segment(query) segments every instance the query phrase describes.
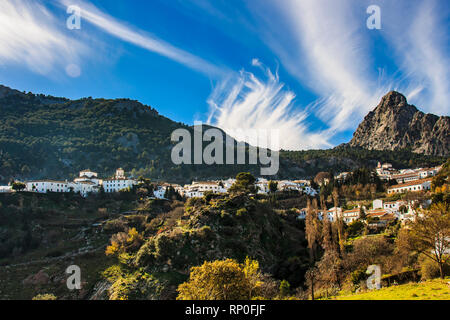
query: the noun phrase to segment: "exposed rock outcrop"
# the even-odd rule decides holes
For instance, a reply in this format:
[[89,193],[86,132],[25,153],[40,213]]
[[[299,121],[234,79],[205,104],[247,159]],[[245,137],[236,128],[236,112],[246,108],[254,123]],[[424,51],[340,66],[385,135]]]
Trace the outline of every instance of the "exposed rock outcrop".
[[446,116],[439,117],[432,114],[426,114],[420,111],[414,106],[408,104],[406,98],[398,92],[393,91],[388,93],[374,111],[370,112],[359,126],[353,138],[349,144],[353,147],[360,147],[371,150],[390,150],[409,149],[414,152],[428,155],[447,156],[450,154],[450,117]]

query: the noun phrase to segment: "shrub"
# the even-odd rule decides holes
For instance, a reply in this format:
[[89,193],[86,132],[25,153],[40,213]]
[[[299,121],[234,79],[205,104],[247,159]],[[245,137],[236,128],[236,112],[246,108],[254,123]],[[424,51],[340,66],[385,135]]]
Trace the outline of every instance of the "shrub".
[[280,293],[280,297],[284,298],[288,296],[290,293],[290,285],[288,281],[284,280],[283,280],[280,285],[279,289]]
[[147,224],[146,225],[146,232],[155,233],[163,226],[164,222],[165,221],[161,218],[157,217],[153,219]]
[[111,286],[109,289],[109,296],[110,300],[147,300],[154,299],[158,298],[163,288],[157,279],[156,279],[151,275],[147,273],[141,271],[137,271],[134,273],[119,277]]
[[204,199],[202,198],[191,198],[187,200],[186,204],[186,208],[193,207],[195,207],[200,206],[204,204]]
[[114,283],[118,278],[122,276],[123,272],[120,266],[118,265],[114,265],[103,271],[102,276],[111,283]]
[[213,240],[215,237],[215,235],[210,226],[202,226],[196,233],[197,237],[202,240]]
[[261,285],[261,276],[258,262],[247,258],[244,264],[240,264],[234,260],[230,259],[220,261],[206,262],[201,266],[192,268],[189,281],[182,284],[178,287],[179,294],[176,300],[248,300],[259,295],[258,289]]
[[209,203],[215,196],[215,194],[211,191],[206,191],[204,194],[204,198],[206,203]]
[[349,237],[351,238],[359,236],[363,233],[365,226],[361,221],[355,221],[350,224],[349,224],[347,229]]
[[112,233],[123,232],[127,227],[127,223],[120,219],[114,219],[116,220],[107,221],[103,229],[104,231],[108,233]]
[[175,255],[178,249],[177,240],[164,234],[162,234],[156,238],[156,248],[155,257],[161,261],[167,260]]
[[150,265],[156,262],[156,242],[154,238],[150,238],[144,245],[143,244],[137,253],[136,256],[135,261],[138,266],[145,266]]
[[38,295],[32,298],[32,300],[57,300],[56,296],[52,294],[38,294]]
[[351,283],[355,286],[359,286],[361,282],[367,280],[368,276],[365,269],[359,269],[357,270],[352,272],[350,276]]
[[232,226],[236,223],[235,222],[232,215],[228,212],[224,210],[222,210],[221,213],[222,225],[227,226]]
[[129,215],[128,217],[127,215],[128,225],[131,227],[133,227],[140,230],[145,223],[147,219],[147,216],[143,215]]
[[246,208],[242,208],[238,210],[237,209],[236,216],[240,217],[245,216],[248,212]]

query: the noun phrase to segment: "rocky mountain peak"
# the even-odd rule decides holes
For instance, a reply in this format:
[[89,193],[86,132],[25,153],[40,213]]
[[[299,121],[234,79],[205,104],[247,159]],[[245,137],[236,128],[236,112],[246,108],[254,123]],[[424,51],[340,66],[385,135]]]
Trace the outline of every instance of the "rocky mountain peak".
[[375,113],[380,114],[384,114],[389,113],[395,116],[396,115],[402,118],[412,118],[415,113],[419,111],[415,106],[408,104],[406,97],[402,94],[395,91],[391,91],[383,97],[380,103],[374,111]]
[[391,91],[383,97],[379,105],[371,112],[367,115],[356,131],[349,145],[355,147],[360,147],[371,150],[389,150],[410,149],[414,152],[430,155],[446,156],[450,154],[450,118],[446,116],[439,117],[432,114],[425,114],[412,105],[409,105],[405,96],[400,93],[395,91]]
[[394,106],[401,107],[407,105],[407,101],[406,97],[402,94],[396,91],[390,91],[389,93],[385,95],[382,99],[381,104],[389,106]]

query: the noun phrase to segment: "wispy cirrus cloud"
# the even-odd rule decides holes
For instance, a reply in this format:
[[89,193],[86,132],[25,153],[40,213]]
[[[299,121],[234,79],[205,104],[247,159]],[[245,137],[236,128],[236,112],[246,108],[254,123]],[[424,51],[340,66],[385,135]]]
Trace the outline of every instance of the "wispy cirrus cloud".
[[[390,84],[377,74],[372,76],[369,44],[361,29],[365,29],[366,12],[364,5],[355,5],[355,1],[295,0],[274,1],[264,0],[258,3],[248,2],[248,8],[258,23],[254,28],[260,30],[258,35],[266,43],[280,61],[282,66],[304,86],[317,95],[317,100],[310,103],[296,104],[290,99],[289,108],[275,99],[267,99],[262,93],[272,87],[273,83],[259,80],[251,73],[246,73],[232,85],[216,87],[212,97],[219,91],[221,95],[226,97],[214,124],[223,128],[232,127],[233,123],[245,123],[249,129],[261,123],[266,127],[285,128],[283,137],[287,139],[284,148],[297,150],[331,146],[330,139],[337,133],[354,128],[368,111],[376,106],[380,99],[390,88]],[[321,126],[315,119],[315,125],[306,125],[313,114],[316,118],[320,119],[327,129],[316,130]],[[247,82],[259,83],[249,91],[243,83],[242,78],[248,78]],[[251,65],[261,68],[261,62],[254,58]],[[244,98],[234,99],[237,91],[245,94]],[[273,114],[281,115],[277,120],[280,125],[269,120],[274,119]],[[254,98],[253,94],[258,95],[267,105],[262,106],[259,99]],[[296,97],[293,92],[284,90],[282,94]],[[277,76],[276,84],[282,84]],[[247,111],[254,109],[254,114]],[[285,123],[284,119],[292,120]]]
[[33,2],[22,0],[2,0],[0,3],[0,65],[6,65],[11,63],[19,65],[25,65],[35,72],[42,74],[49,74],[57,68],[63,68],[72,63],[77,63],[83,55],[88,54],[89,50],[85,44],[78,40],[71,38],[63,32],[64,30],[56,20],[53,14],[44,7],[39,1]]
[[330,127],[330,132],[347,130],[354,127],[362,116],[375,106],[383,94],[387,92],[389,86],[385,84],[380,84],[376,75],[372,75],[370,68],[371,64],[371,59],[368,39],[363,34],[365,26],[365,7],[352,1],[348,1],[302,0],[304,1],[286,0],[271,3],[279,14],[287,29],[281,30],[274,27],[275,32],[264,31],[265,41],[277,54],[285,68],[319,97],[315,104],[315,114]]
[[144,31],[130,26],[103,12],[90,3],[85,1],[77,0],[59,0],[65,6],[76,5],[80,7],[82,19],[87,21],[107,33],[122,40],[175,61],[197,71],[214,76],[222,76],[227,71],[222,68],[201,58],[175,46]]
[[[405,74],[404,78],[411,90],[408,94],[409,99],[427,111],[443,115],[448,115],[450,110],[450,74],[449,70],[450,62],[450,45],[448,32],[450,25],[448,18],[450,7],[441,5],[436,1],[413,1],[407,4],[403,2],[386,4],[386,27],[390,31],[385,33],[385,37],[393,48],[393,53],[401,70]],[[401,22],[401,17],[405,15],[415,18]]]
[[[230,133],[240,129],[244,131],[259,130],[276,130],[280,136],[279,147],[286,150],[295,150],[326,147],[332,146],[328,141],[326,132],[312,132],[306,121],[307,113],[296,107],[295,102],[296,95],[286,88],[285,84],[281,82],[277,73],[273,73],[257,59],[252,59],[252,65],[259,68],[265,74],[260,78],[253,73],[242,70],[239,75],[230,77],[216,86],[208,100],[210,111],[208,123],[216,126]],[[270,147],[270,145],[258,144],[262,147]],[[255,143],[252,141],[245,141],[249,143]]]
[[[15,63],[19,65],[25,65],[33,71],[42,74],[48,75],[58,69],[63,71],[67,66],[82,64],[83,60],[92,58],[98,54],[98,47],[103,42],[101,33],[93,33],[71,32],[65,28],[65,20],[68,15],[56,15],[56,11],[50,11],[42,1],[12,0],[1,0],[0,5],[0,65]],[[229,71],[189,52],[181,49],[144,31],[122,22],[98,9],[89,2],[73,0],[56,0],[51,2],[57,3],[64,12],[69,6],[76,5],[80,7],[82,24],[86,22],[90,23],[101,31],[109,34],[119,39],[165,57],[201,73],[217,77],[222,75]],[[90,49],[94,42],[97,50]]]

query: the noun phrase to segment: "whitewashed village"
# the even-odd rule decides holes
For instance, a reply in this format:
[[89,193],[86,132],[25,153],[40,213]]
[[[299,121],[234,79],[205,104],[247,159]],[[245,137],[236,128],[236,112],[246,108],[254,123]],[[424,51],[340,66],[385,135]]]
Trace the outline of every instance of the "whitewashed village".
[[[80,172],[78,177],[73,181],[41,180],[33,180],[23,182],[25,188],[22,190],[26,192],[47,193],[79,193],[82,197],[87,197],[92,194],[102,191],[106,193],[115,193],[128,190],[139,183],[138,179],[126,176],[123,169],[119,167],[113,177],[103,179],[99,178],[98,173],[88,169]],[[168,188],[172,187],[182,196],[186,198],[203,197],[205,193],[210,192],[217,194],[222,193],[226,193],[236,180],[232,178],[227,180],[211,181],[195,181],[189,185],[181,186],[177,184],[165,183],[160,183],[153,192],[155,198],[160,199],[165,199],[165,195]],[[310,181],[306,180],[298,180],[294,181],[285,180],[281,181],[277,181],[278,191],[298,191],[313,196],[317,195],[317,191],[310,187]],[[259,194],[269,194],[269,183],[268,179],[258,178],[256,184]],[[12,184],[5,186],[0,186],[0,192],[7,193],[14,192]]]
[[[421,208],[431,205],[431,199],[423,203],[418,203],[418,200],[408,200],[384,201],[380,199],[373,200],[372,207],[359,206],[348,210],[338,207],[334,207],[327,210],[326,215],[331,222],[336,221],[337,217],[342,218],[345,223],[349,224],[362,218],[372,218],[369,227],[385,227],[388,223],[397,219],[403,223],[407,221],[413,221],[417,214],[415,208]],[[431,189],[432,178],[442,169],[442,167],[405,169],[397,170],[389,163],[382,164],[380,162],[375,170],[379,178],[384,181],[393,181],[397,183],[387,188],[387,195],[401,194],[408,192],[414,192],[427,191]],[[337,180],[345,180],[351,173],[347,172],[343,172],[333,177]],[[307,208],[300,210],[299,219],[306,219]],[[325,214],[323,211],[319,211],[319,219],[322,220]]]
[[[72,181],[40,180],[26,181],[22,183],[25,188],[20,191],[40,193],[79,193],[83,198],[100,192],[111,193],[116,193],[129,190],[140,183],[138,179],[131,177],[127,177],[123,169],[119,168],[112,177],[103,179],[99,177],[98,173],[88,169],[80,172],[78,177]],[[426,206],[431,204],[430,200],[426,203],[417,203],[417,200],[407,200],[385,201],[376,198],[370,207],[360,206],[346,210],[340,207],[333,207],[324,212],[318,211],[319,219],[323,219],[325,214],[331,222],[335,221],[339,216],[347,225],[362,218],[373,218],[368,227],[384,227],[390,222],[397,219],[402,222],[414,220],[417,213],[414,208]],[[442,167],[405,169],[397,170],[389,163],[383,164],[379,163],[375,171],[380,179],[384,181],[395,181],[396,183],[388,188],[387,193],[389,195],[410,192],[426,191],[431,189],[432,178],[437,174]],[[166,199],[168,188],[172,188],[181,196],[187,199],[201,197],[208,193],[220,194],[227,193],[236,180],[232,178],[226,180],[208,181],[195,181],[188,185],[181,186],[177,184],[165,183],[159,183],[153,191],[153,199]],[[297,192],[314,197],[319,194],[321,188],[313,189],[310,180],[283,180],[274,182],[278,192],[289,191]],[[263,178],[257,178],[255,184],[258,194],[268,194],[272,192],[269,187],[270,181]],[[351,173],[346,171],[335,175],[334,179],[344,181]],[[5,193],[16,192],[11,184],[7,186],[0,186],[0,192]],[[298,220],[306,219],[307,208],[298,209]],[[323,184],[328,184],[328,180],[324,179]]]

